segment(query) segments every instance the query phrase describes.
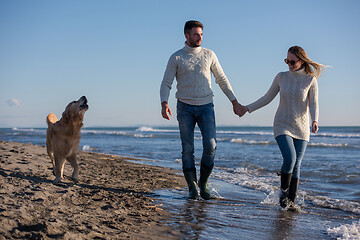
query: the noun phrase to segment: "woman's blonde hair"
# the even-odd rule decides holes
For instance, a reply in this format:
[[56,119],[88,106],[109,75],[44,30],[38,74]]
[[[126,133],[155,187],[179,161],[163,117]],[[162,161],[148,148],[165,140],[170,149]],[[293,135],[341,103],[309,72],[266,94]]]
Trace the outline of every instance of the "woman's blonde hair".
[[291,46],[288,51],[296,56],[304,62],[303,65],[307,74],[313,76],[317,78],[319,77],[320,73],[326,69],[326,66],[322,64],[317,63],[310,60],[305,51],[302,47],[298,46]]

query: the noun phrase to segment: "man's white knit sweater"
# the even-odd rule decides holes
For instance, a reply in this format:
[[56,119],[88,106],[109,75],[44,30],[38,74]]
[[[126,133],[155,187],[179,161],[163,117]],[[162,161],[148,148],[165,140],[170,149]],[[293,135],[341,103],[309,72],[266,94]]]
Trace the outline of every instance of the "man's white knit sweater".
[[161,102],[168,101],[169,96],[174,77],[176,77],[177,83],[177,87],[176,98],[184,103],[192,105],[204,105],[213,102],[213,92],[211,88],[211,72],[213,73],[217,83],[230,101],[234,101],[235,97],[232,88],[226,76],[223,71],[217,58],[213,51],[200,47],[194,47],[196,48],[189,47],[185,42],[185,47],[174,53],[170,58],[161,84],[160,93]]
[[310,135],[309,117],[308,110],[310,110],[310,114],[313,121],[318,121],[319,112],[318,101],[318,87],[316,78],[306,74],[305,69],[301,69],[295,72],[282,72],[277,75],[267,93],[261,98],[247,106],[250,113],[270,103],[275,97],[280,90],[280,101],[274,120],[274,134],[275,138],[280,135],[288,135],[294,138],[309,141]]

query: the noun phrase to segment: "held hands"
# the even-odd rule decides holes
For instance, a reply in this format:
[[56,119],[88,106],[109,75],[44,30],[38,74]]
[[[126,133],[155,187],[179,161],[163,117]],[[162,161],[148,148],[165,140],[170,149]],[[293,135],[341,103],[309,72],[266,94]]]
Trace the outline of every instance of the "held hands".
[[232,101],[233,107],[233,109],[234,113],[240,117],[242,117],[245,113],[249,111],[249,110],[246,106],[242,106],[236,99]]
[[313,133],[317,133],[319,129],[318,124],[316,121],[313,121],[312,124],[312,131]]
[[238,116],[241,117],[246,114],[246,112],[250,111],[249,110],[247,106],[241,106],[241,115]]
[[[167,102],[166,103],[165,101],[161,103],[162,108],[162,112],[161,113],[163,118],[168,119],[166,120],[170,120],[170,117],[169,116],[170,114],[171,117],[172,114]],[[169,115],[168,114],[169,113]]]

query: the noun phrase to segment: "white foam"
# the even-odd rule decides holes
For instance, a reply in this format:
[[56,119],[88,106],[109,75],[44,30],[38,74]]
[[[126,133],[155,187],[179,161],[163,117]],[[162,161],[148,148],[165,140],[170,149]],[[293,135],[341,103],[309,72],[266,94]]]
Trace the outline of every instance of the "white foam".
[[342,210],[352,212],[359,214],[360,214],[360,205],[359,203],[346,200],[333,199],[328,197],[322,196],[316,196],[316,197],[309,195],[308,197],[307,195],[307,200],[309,200],[313,202],[313,203],[323,207]]
[[214,196],[216,198],[223,198],[220,194],[218,188],[217,188],[211,184],[209,184],[210,190],[211,188],[212,196]]
[[245,168],[227,169],[223,169],[220,171],[213,172],[211,176],[217,179],[219,179],[227,182],[233,184],[251,188],[263,191],[269,192],[276,188],[277,185],[274,183],[278,181],[278,179],[277,178],[268,176],[260,177],[259,176],[255,177],[253,176],[256,176],[255,170],[249,170]]
[[151,134],[134,134],[134,137],[141,138],[151,138],[154,136]]
[[[36,130],[32,128],[12,128],[13,131],[17,131],[28,132],[33,132]],[[38,130],[39,132],[42,130]]]
[[154,131],[154,129],[150,127],[141,127],[135,130],[136,131],[143,131],[141,132],[146,131],[144,132]]
[[247,140],[239,138],[235,139],[232,139],[231,142],[236,143],[242,144],[257,145],[264,145],[275,144],[275,142],[269,141],[261,141]]
[[20,135],[25,134],[32,134],[30,135],[37,134],[44,134],[46,133],[46,129],[44,128],[39,129],[29,128],[12,128],[13,133],[11,134],[16,135],[22,136]]
[[360,146],[354,145],[350,145],[346,143],[343,144],[339,143],[335,144],[329,143],[309,143],[308,146],[313,147],[322,147],[327,148],[325,147],[332,148],[360,148]]
[[118,131],[102,130],[89,130],[83,129],[82,128],[81,133],[86,134],[100,134],[117,135],[132,135],[127,132],[123,131]]
[[264,132],[248,131],[217,131],[217,133],[226,134],[230,134],[247,135],[273,135],[273,134],[272,130],[271,132]]
[[138,128],[134,131],[147,132],[179,132],[179,130],[162,129],[155,129],[151,127],[140,127]]
[[261,203],[261,204],[272,205],[278,205],[279,201],[279,193],[280,191],[271,190],[266,196],[266,197]]
[[[360,148],[360,146],[354,145],[352,146],[346,143],[344,144],[338,143],[340,144],[321,143],[321,142],[319,143],[309,143],[308,146],[310,147],[314,147],[333,148]],[[230,140],[230,142],[236,143],[238,144],[257,145],[267,145],[276,144],[276,142],[274,141],[260,141],[250,140],[239,138],[235,138]]]
[[321,137],[326,137],[343,138],[360,138],[360,134],[354,133],[345,134],[341,133],[317,133],[316,136]]
[[[266,197],[261,203],[261,204],[268,205],[272,205],[279,206],[279,200],[281,192],[280,188],[276,190],[272,190],[268,193],[266,194],[265,192]],[[303,191],[299,191],[298,194],[296,201],[296,205],[295,208],[296,208],[298,212],[302,211],[300,207],[301,206],[305,205],[304,198],[304,196],[307,194]]]
[[338,239],[351,240],[360,239],[360,220],[356,222],[354,222],[351,224],[346,224],[339,227],[331,228],[327,229],[328,234],[333,236],[337,238]]
[[[279,194],[279,178],[275,174],[271,175],[263,176],[258,176],[257,170],[250,170],[246,168],[238,168],[234,169],[228,168],[216,168],[221,171],[214,171],[211,175],[211,177],[222,180],[229,183],[266,192],[266,199],[261,203],[274,205],[278,204]],[[355,213],[360,214],[360,204],[356,202],[345,200],[340,200],[318,195],[314,196],[303,190],[299,190],[297,200],[297,205],[305,205],[305,200],[311,202],[316,205],[323,207],[342,210]]]
[[92,149],[89,145],[85,145],[82,147],[82,151],[91,151]]

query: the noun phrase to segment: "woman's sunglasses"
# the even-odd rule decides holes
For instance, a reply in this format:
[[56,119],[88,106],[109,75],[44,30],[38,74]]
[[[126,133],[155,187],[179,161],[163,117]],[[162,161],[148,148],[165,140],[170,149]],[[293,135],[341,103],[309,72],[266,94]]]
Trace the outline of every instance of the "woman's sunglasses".
[[294,64],[295,66],[296,62],[301,61],[299,60],[296,61],[292,60],[284,59],[285,63],[293,66]]

